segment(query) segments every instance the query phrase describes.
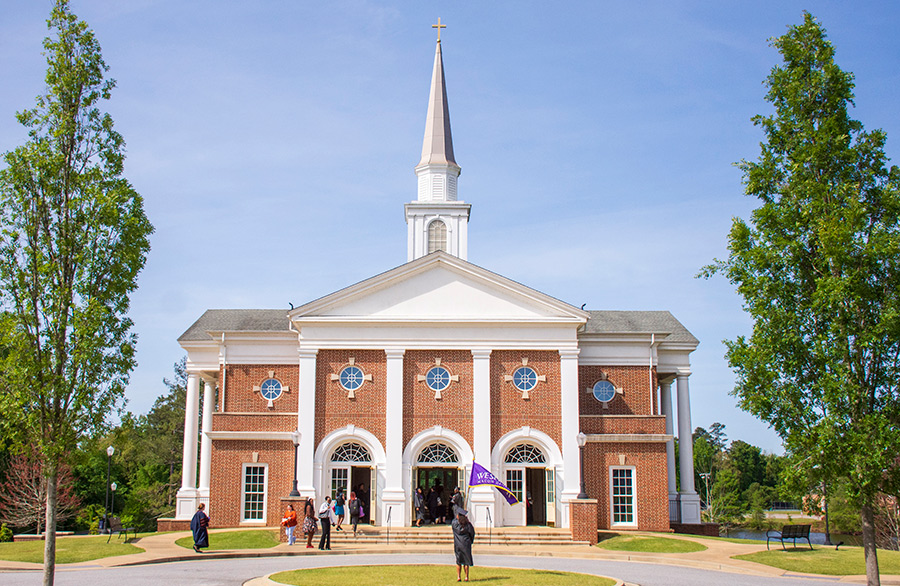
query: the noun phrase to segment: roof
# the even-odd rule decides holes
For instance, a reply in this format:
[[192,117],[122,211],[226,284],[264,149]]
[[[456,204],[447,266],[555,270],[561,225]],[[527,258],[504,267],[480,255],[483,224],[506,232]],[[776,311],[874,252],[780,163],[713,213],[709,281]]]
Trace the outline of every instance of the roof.
[[666,341],[699,344],[698,340],[668,311],[623,311],[589,310],[590,317],[582,331],[587,334],[667,334]]
[[178,338],[178,342],[193,341],[209,341],[211,338],[208,332],[289,332],[288,310],[284,309],[209,309]]

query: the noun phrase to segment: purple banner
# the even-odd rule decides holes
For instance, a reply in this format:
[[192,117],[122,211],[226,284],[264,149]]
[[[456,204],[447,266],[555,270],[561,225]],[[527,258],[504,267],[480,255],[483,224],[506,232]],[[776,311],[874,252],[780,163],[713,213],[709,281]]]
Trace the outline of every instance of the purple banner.
[[490,471],[473,461],[472,471],[470,477],[469,486],[486,485],[493,486],[497,489],[510,505],[514,505],[519,503],[519,501],[506,485],[494,476]]

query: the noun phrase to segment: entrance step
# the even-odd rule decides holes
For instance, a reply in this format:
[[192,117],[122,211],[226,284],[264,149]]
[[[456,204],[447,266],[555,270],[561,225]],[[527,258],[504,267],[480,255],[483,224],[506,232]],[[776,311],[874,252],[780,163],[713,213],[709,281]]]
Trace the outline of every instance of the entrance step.
[[[355,537],[351,528],[345,524],[343,532],[332,532],[332,539],[351,542],[366,543],[388,543],[402,545],[452,545],[453,537],[450,526],[433,526],[394,528],[367,526],[359,526]],[[475,525],[479,543],[488,543],[495,545],[525,546],[566,545],[580,544],[582,543],[573,541],[569,530],[549,527],[519,527],[487,528]]]

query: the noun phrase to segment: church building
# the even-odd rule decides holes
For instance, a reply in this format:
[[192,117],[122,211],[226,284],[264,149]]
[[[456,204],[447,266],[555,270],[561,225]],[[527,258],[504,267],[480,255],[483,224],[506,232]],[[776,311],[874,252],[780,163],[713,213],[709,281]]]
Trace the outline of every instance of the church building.
[[[700,502],[694,487],[689,389],[690,357],[699,341],[667,311],[583,310],[467,261],[470,204],[459,198],[459,167],[454,154],[439,34],[435,54],[422,151],[414,200],[405,204],[409,258],[402,265],[292,309],[210,309],[177,340],[187,354],[187,396],[182,486],[177,495],[176,520],[188,520],[202,501],[217,526],[278,526],[283,513],[281,500],[294,490],[321,503],[325,496],[365,485],[369,503],[366,521],[377,526],[408,526],[414,523],[413,494],[416,487],[442,486],[444,504],[455,485],[465,491],[471,519],[480,526],[570,526],[570,504],[580,497],[595,499],[598,528],[670,531],[670,523],[700,523]],[[467,487],[473,461],[490,470],[520,499],[512,506],[490,486]],[[681,473],[681,491],[675,485],[673,382],[676,392]]]

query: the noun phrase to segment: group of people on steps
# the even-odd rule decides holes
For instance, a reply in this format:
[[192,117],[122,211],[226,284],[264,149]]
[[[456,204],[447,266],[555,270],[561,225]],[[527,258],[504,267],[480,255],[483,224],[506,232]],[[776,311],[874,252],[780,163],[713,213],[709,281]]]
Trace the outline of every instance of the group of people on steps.
[[[365,503],[356,491],[351,491],[348,499],[344,498],[343,489],[339,489],[334,500],[328,495],[317,511],[311,497],[305,500],[303,513],[302,530],[307,539],[306,548],[314,548],[312,543],[320,521],[323,527],[318,549],[331,550],[331,528],[333,524],[336,531],[342,531],[341,525],[346,511],[350,513],[350,520],[355,535],[360,518],[365,517],[368,504],[364,484],[359,484],[359,492],[366,497]],[[452,519],[451,526],[454,538],[454,550],[457,569],[457,580],[461,582],[464,568],[465,581],[469,582],[469,568],[473,565],[472,550],[475,534],[474,526],[469,521],[462,494],[456,486],[450,501]],[[445,517],[438,485],[432,487],[427,500],[421,487],[417,488],[414,498],[416,513],[416,526],[421,526],[427,508],[431,521],[445,523]],[[201,553],[201,548],[209,548],[208,529],[211,520],[205,511],[205,504],[201,502],[191,522],[195,552]],[[289,504],[282,520],[288,540],[288,545],[295,545],[295,529],[300,523],[293,505]]]

